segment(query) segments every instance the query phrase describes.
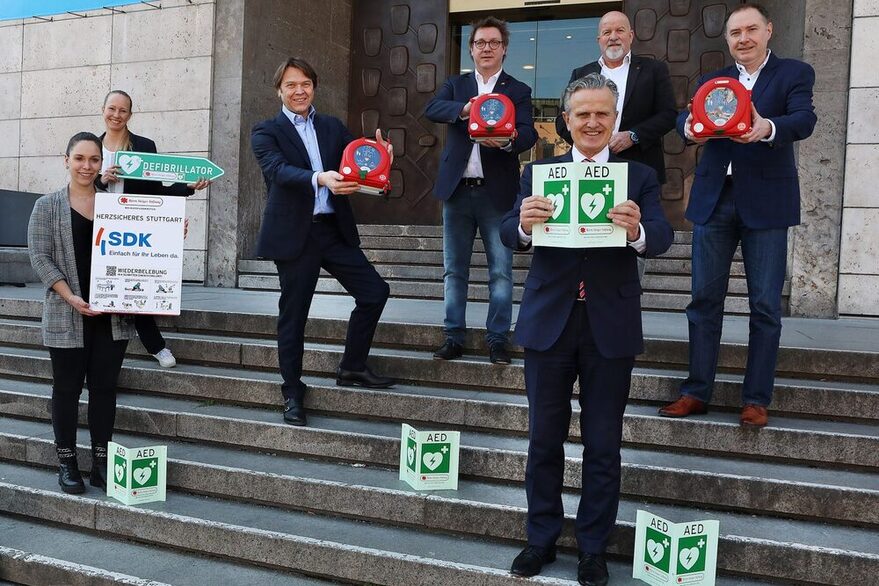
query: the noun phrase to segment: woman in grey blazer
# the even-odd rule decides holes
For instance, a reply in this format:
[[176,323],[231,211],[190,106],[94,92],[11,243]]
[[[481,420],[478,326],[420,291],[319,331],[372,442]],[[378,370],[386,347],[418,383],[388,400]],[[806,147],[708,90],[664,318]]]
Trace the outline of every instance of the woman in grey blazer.
[[94,208],[96,188],[94,182],[101,168],[102,158],[101,141],[92,133],[78,133],[71,138],[66,149],[65,164],[69,171],[69,185],[36,201],[28,228],[28,244],[32,266],[46,288],[42,322],[43,343],[49,348],[53,372],[52,419],[59,464],[59,484],[64,492],[78,494],[85,490],[76,457],[76,438],[79,398],[86,378],[89,386],[88,421],[92,444],[91,485],[100,488],[106,488],[107,445],[111,438],[115,419],[117,381],[128,342],[136,333],[130,316],[104,314],[90,309],[87,301],[89,294]]

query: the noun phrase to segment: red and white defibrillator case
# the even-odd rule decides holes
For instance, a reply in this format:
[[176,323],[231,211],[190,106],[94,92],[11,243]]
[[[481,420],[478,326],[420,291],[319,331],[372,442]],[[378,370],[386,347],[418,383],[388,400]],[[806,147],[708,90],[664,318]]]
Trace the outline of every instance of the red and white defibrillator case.
[[470,138],[477,143],[489,140],[511,141],[516,135],[515,120],[515,108],[511,100],[505,95],[497,93],[489,93],[472,98],[468,127]]
[[358,192],[373,195],[382,195],[387,193],[391,190],[390,179],[391,157],[386,148],[375,140],[366,138],[359,138],[348,144],[344,151],[339,172],[343,175],[345,181],[354,181],[360,184]]
[[752,129],[751,94],[737,79],[726,77],[718,77],[705,82],[696,92],[691,105],[693,119],[691,129],[692,134],[697,137],[719,138],[741,136]]

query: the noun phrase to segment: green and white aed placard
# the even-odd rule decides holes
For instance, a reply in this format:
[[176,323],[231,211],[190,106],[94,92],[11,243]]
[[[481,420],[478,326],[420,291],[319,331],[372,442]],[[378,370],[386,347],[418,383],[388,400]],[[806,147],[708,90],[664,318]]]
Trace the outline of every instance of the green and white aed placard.
[[127,151],[117,151],[114,162],[119,168],[117,176],[121,178],[154,181],[178,183],[195,183],[202,178],[210,180],[215,180],[224,174],[224,170],[208,159],[200,157]]
[[138,448],[128,448],[111,441],[108,446],[107,477],[107,496],[114,498],[127,505],[140,504],[166,500],[167,446],[153,446]]
[[655,586],[667,585],[714,586],[715,582],[719,528],[719,520],[703,520],[684,523],[674,523],[642,510],[637,511],[633,571],[633,577]]
[[535,224],[532,230],[534,246],[570,248],[626,247],[626,230],[613,224],[607,216],[610,209],[626,200],[628,192],[627,177],[627,165],[623,163],[606,163],[571,162],[532,166],[532,194],[547,197],[552,201],[554,208],[553,214],[545,223]]
[[404,481],[416,490],[435,490],[446,489],[457,490],[460,437],[460,431],[419,431],[407,424],[402,424],[400,466],[400,480]]

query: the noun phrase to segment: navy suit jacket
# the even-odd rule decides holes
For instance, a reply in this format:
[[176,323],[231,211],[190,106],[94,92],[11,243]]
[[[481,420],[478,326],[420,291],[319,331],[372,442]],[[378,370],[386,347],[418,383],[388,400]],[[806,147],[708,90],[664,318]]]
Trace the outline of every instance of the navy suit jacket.
[[[425,108],[425,117],[434,122],[448,124],[445,146],[441,155],[441,162],[434,190],[435,197],[444,201],[449,199],[459,184],[467,165],[474,143],[470,140],[467,125],[469,120],[460,120],[460,112],[470,99],[478,95],[478,86],[474,73],[450,76]],[[519,173],[518,154],[531,148],[537,140],[537,133],[534,127],[530,87],[502,71],[494,88],[494,92],[506,95],[513,102],[516,112],[516,129],[518,134],[509,152],[496,148],[480,147],[480,154],[485,180],[485,186],[497,210],[503,213],[509,210],[515,201],[518,187]]]
[[[558,340],[571,313],[581,279],[585,281],[587,311],[597,349],[604,358],[632,357],[643,352],[643,342],[640,300],[641,291],[636,259],[638,253],[630,246],[610,248],[592,248],[572,249],[535,246],[530,270],[526,279],[515,331],[514,341],[523,347],[540,351],[547,350]],[[660,187],[654,170],[640,163],[628,162],[628,198],[639,205],[647,247],[644,256],[652,257],[666,252],[673,240],[673,232],[663,213],[660,202]],[[543,160],[527,165],[522,175],[519,196],[513,209],[503,217],[500,234],[503,243],[515,251],[529,248],[520,246],[518,231],[521,201],[532,194],[532,165],[572,161],[571,151],[564,155]],[[609,162],[626,162],[612,154]]]
[[[674,128],[676,116],[675,100],[667,65],[663,62],[645,57],[632,55],[628,73],[620,123],[620,131],[635,131],[639,139],[639,143],[617,154],[623,159],[644,163],[655,170],[661,184],[665,182],[665,165],[662,141],[663,136]],[[601,65],[596,61],[573,70],[569,83],[588,74],[601,72]],[[572,145],[572,138],[560,113],[556,119],[556,129],[559,135]]]
[[[812,93],[815,77],[814,68],[798,60],[777,58],[772,52],[752,91],[752,101],[760,115],[775,123],[776,135],[773,142],[736,143],[728,139],[711,139],[702,148],[701,158],[697,166],[685,217],[696,224],[703,224],[708,221],[719,199],[727,173],[728,164],[732,163],[732,190],[737,212],[746,226],[755,229],[782,228],[800,224],[800,192],[793,143],[811,136],[817,120],[812,103]],[[697,87],[713,78],[723,76],[739,79],[739,71],[734,65],[701,77]],[[684,137],[684,124],[688,114],[686,110],[678,114],[677,129]]]
[[[267,201],[256,249],[256,256],[274,260],[294,260],[302,254],[312,222],[316,194],[312,185],[313,169],[304,143],[292,122],[282,111],[274,118],[256,124],[251,131],[251,145],[263,174],[267,189]],[[344,149],[354,139],[341,120],[331,116],[315,114],[314,125],[324,170],[338,170]],[[348,196],[337,196],[330,193],[329,200],[335,212],[337,223],[344,241],[351,246],[359,246],[359,236]]]

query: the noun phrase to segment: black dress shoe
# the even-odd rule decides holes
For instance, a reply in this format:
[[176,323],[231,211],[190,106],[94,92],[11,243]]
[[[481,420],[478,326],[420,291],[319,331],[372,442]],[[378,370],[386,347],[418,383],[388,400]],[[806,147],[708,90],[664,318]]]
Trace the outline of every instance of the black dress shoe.
[[306,410],[304,407],[303,400],[291,398],[286,400],[285,401],[285,407],[283,416],[285,423],[297,426],[306,426],[307,424]]
[[381,389],[388,388],[396,384],[396,379],[381,376],[374,374],[367,366],[361,371],[351,371],[345,370],[340,367],[336,371],[337,377],[336,384],[339,386],[359,386],[368,388]]
[[525,577],[529,577],[537,575],[541,572],[543,566],[556,561],[556,551],[554,547],[550,548],[544,548],[536,546],[528,545],[519,553],[513,561],[510,572],[515,575]]
[[59,460],[59,475],[58,482],[63,492],[70,494],[81,494],[85,492],[85,486],[75,457],[73,458],[66,458]]
[[496,342],[491,345],[490,350],[490,362],[494,364],[511,364],[511,359],[505,343],[501,342]]
[[447,339],[443,345],[432,354],[435,359],[448,360],[459,358],[463,355],[463,346],[449,339]]
[[604,586],[608,584],[609,577],[606,560],[603,554],[595,554],[581,553],[578,565],[578,581],[580,585],[587,586]]
[[107,450],[106,446],[92,445],[92,462],[90,474],[90,484],[94,487],[105,490],[107,486],[106,471],[107,473]]

